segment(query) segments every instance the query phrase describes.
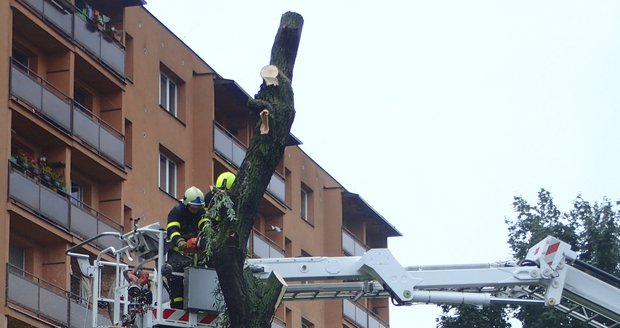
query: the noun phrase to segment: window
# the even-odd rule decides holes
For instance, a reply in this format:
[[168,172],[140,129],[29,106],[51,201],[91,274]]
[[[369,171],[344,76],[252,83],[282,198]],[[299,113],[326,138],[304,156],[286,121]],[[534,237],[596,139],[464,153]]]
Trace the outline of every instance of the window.
[[160,153],[159,162],[159,188],[165,192],[176,198],[177,178],[177,165],[175,162],[165,155]]
[[84,199],[84,187],[72,181],[71,184],[71,203],[75,205],[75,206],[82,207],[82,206]]
[[18,49],[14,48],[12,50],[12,57],[14,61],[18,63],[19,68],[27,71],[30,67],[30,59],[28,55]]
[[301,218],[307,221],[308,219],[308,192],[302,187],[300,191],[301,205]]
[[313,191],[302,182],[300,190],[300,215],[302,219],[312,224],[313,222],[312,218],[313,214]]
[[160,72],[160,83],[159,102],[160,106],[171,114],[176,117],[177,115],[177,85],[165,72]]
[[303,318],[302,317],[301,323],[301,327],[304,328],[314,328],[314,325],[309,321]]
[[16,244],[10,243],[9,248],[9,265],[10,263],[9,271],[15,274],[19,275],[23,275],[23,271],[25,270],[26,250],[22,247]]

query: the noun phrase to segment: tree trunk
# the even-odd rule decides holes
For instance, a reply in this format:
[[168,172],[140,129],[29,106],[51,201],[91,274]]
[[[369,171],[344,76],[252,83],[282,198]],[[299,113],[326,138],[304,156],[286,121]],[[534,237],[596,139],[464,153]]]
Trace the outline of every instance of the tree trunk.
[[248,270],[243,269],[244,261],[247,255],[247,244],[263,195],[278,164],[282,159],[295,114],[291,79],[304,20],[299,14],[287,12],[282,17],[272,50],[270,64],[277,67],[277,84],[263,83],[255,98],[248,104],[258,112],[268,109],[269,123],[268,132],[261,134],[260,121],[257,125],[245,158],[240,168],[230,194],[236,213],[237,220],[223,219],[217,228],[213,255],[214,263],[228,312],[230,327],[269,327],[276,309],[282,285],[277,279],[270,279],[266,282],[257,281]]

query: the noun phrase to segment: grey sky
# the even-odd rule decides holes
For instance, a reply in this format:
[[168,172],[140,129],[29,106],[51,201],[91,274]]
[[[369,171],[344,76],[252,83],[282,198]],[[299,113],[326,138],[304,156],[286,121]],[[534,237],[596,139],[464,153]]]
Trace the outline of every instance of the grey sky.
[[[250,95],[259,90],[259,69],[268,63],[270,50],[282,13],[291,10],[301,14],[306,19],[293,79],[297,114],[292,131],[304,144],[300,147],[350,191],[357,193],[405,235],[390,240],[389,247],[403,265],[493,262],[510,258],[504,216],[512,217],[512,196],[521,195],[533,203],[540,187],[550,190],[561,210],[568,210],[579,192],[589,201],[601,201],[604,195],[616,200],[620,183],[620,160],[617,155],[620,94],[620,2],[608,1],[199,1],[148,0],[146,7],[221,75],[237,81]],[[435,327],[436,306],[418,306],[391,310],[391,327]]]

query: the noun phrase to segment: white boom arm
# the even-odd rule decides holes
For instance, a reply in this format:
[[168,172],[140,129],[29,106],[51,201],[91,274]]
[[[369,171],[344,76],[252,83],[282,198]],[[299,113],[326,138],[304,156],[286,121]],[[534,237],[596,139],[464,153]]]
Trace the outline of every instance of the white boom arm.
[[[554,307],[596,327],[620,326],[620,280],[609,283],[577,269],[570,265],[576,261],[576,254],[570,250],[569,245],[552,237],[547,237],[531,249],[522,265],[513,267],[507,263],[402,267],[387,249],[371,249],[361,257],[326,257],[249,259],[248,262],[258,276],[266,278],[271,271],[278,272],[289,285],[283,300],[296,300],[373,297],[391,297],[397,305],[410,305],[416,303],[488,305],[494,303],[519,304],[542,304]],[[296,281],[311,282],[292,284]]]
[[[503,263],[402,267],[387,249],[372,249],[359,257],[322,257],[247,259],[248,265],[257,277],[265,279],[273,272],[283,279],[286,290],[283,296],[284,301],[346,298],[355,301],[360,298],[391,298],[396,305],[411,305],[416,303],[489,305],[494,303],[515,304],[538,304],[552,306],[595,327],[620,327],[620,279],[577,260],[569,245],[550,236],[531,248],[521,265]],[[93,277],[93,296],[95,301],[111,303],[113,311],[109,326],[130,322],[141,328],[162,327],[211,327],[219,314],[218,310],[198,311],[192,309],[193,299],[212,304],[213,292],[206,292],[206,288],[217,288],[217,278],[214,272],[204,275],[205,268],[186,269],[186,282],[197,281],[198,291],[194,285],[188,289],[198,293],[187,294],[188,304],[185,310],[172,310],[164,299],[162,274],[158,271],[163,266],[165,232],[157,223],[143,228],[136,227],[133,231],[119,237],[124,246],[117,250],[111,247],[101,252],[91,266],[88,262],[88,256],[74,252],[84,244],[109,233],[103,233],[67,250],[67,255],[77,257],[84,276]],[[101,269],[104,265],[116,267],[114,298],[101,298]],[[142,271],[149,262],[156,262],[147,282],[126,275],[133,269],[119,260],[121,255],[125,253],[130,261],[134,261],[133,272]],[[94,306],[91,320],[94,326],[104,327]],[[101,261],[101,254],[109,252],[116,256],[116,262]],[[210,295],[206,301],[200,297]],[[118,276],[125,274],[125,279]],[[136,257],[135,261],[129,255]]]

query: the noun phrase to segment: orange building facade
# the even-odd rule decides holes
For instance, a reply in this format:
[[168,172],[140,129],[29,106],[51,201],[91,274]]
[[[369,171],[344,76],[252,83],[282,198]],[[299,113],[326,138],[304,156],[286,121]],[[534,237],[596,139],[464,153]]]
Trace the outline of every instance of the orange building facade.
[[[0,159],[0,204],[0,298],[0,327],[84,327],[84,313],[92,305],[87,282],[65,252],[68,248],[104,231],[128,232],[135,218],[141,218],[140,225],[156,222],[165,223],[167,213],[183,195],[185,188],[194,185],[205,191],[220,172],[237,170],[245,154],[256,119],[245,106],[250,96],[233,81],[223,78],[145,9],[142,0],[3,0],[0,4],[0,52],[4,60],[0,62],[0,99],[4,99],[0,114]],[[357,195],[349,192],[298,147],[299,141],[291,135],[284,159],[273,176],[262,203],[249,245],[253,257],[276,257],[360,255],[368,248],[387,247],[387,238],[401,234]],[[389,327],[388,299],[369,299],[356,302],[345,300],[285,302],[279,308],[272,327]],[[104,238],[86,245],[86,250],[96,255],[107,245]]]

